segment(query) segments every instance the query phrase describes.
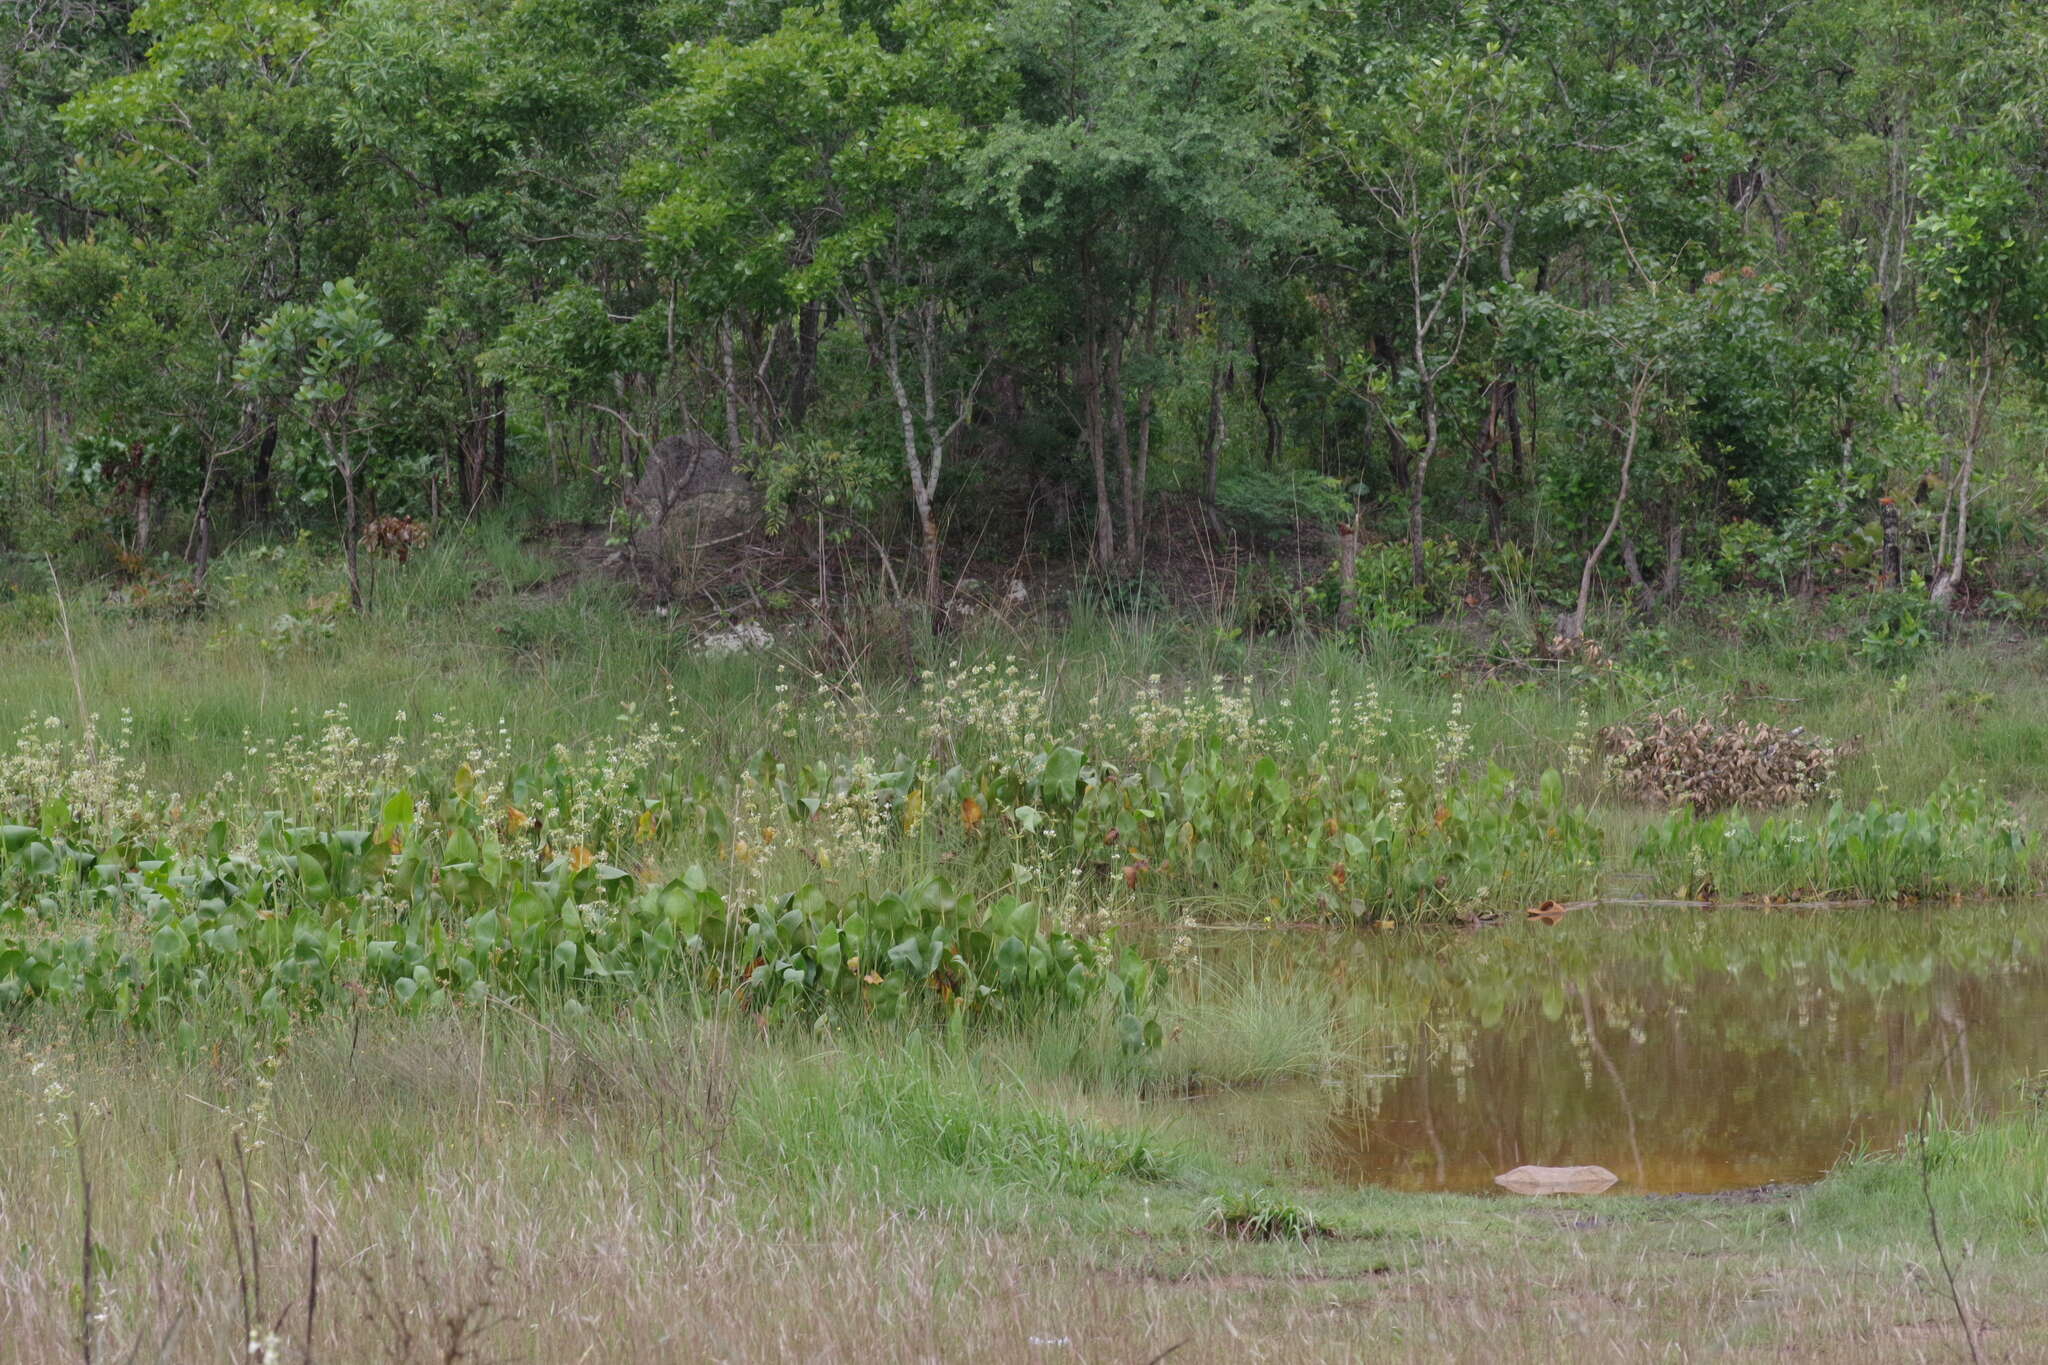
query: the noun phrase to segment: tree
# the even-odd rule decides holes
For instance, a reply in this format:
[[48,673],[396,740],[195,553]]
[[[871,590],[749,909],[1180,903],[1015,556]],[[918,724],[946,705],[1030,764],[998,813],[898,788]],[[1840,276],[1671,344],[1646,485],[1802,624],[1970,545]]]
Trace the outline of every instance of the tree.
[[[1136,565],[1144,548],[1151,424],[1156,398],[1173,360],[1166,352],[1175,331],[1187,337],[1202,294],[1218,295],[1218,281],[1261,277],[1274,255],[1303,246],[1329,222],[1307,192],[1288,149],[1294,74],[1309,39],[1301,10],[1252,0],[1198,7],[1151,0],[1105,5],[1083,0],[1027,0],[1004,10],[999,29],[1019,81],[1012,106],[971,156],[970,200],[1000,217],[981,223],[987,254],[1015,264],[1008,287],[1020,306],[1004,310],[1049,332],[1037,348],[1055,363],[1071,363],[1078,406],[1078,436],[1093,481],[1095,565]],[[1178,330],[1162,321],[1176,308],[1184,315]]]
[[1559,618],[1558,635],[1569,641],[1583,637],[1599,567],[1616,543],[1645,474],[1669,487],[1685,483],[1698,461],[1682,419],[1695,406],[1703,325],[1747,282],[1744,276],[1720,276],[1701,290],[1688,290],[1646,274],[1640,284],[1605,306],[1581,309],[1552,296],[1524,294],[1514,299],[1514,348],[1524,362],[1543,371],[1573,422],[1606,438],[1585,443],[1579,460],[1553,470],[1557,497],[1581,516],[1597,504],[1605,513],[1599,532],[1579,561],[1574,605]]
[[1352,80],[1335,83],[1321,111],[1323,153],[1353,196],[1349,212],[1359,231],[1352,251],[1354,287],[1378,295],[1380,306],[1359,311],[1382,318],[1393,340],[1376,357],[1395,380],[1379,399],[1389,438],[1405,448],[1408,537],[1414,582],[1423,587],[1425,497],[1431,468],[1444,439],[1446,379],[1462,358],[1475,315],[1490,308],[1475,277],[1505,222],[1519,170],[1522,137],[1538,98],[1533,74],[1519,61],[1490,46],[1479,52],[1386,48]]
[[1922,278],[1921,296],[1945,343],[1961,360],[1964,395],[1959,457],[1946,477],[1930,599],[1937,608],[1950,609],[1965,573],[1970,508],[1987,419],[1999,383],[2015,351],[2038,357],[2048,353],[2048,211],[2044,211],[2042,168],[2031,161],[2039,156],[2039,141],[2017,147],[2000,131],[1940,138],[1919,163],[1919,194],[1927,208],[1914,226],[1913,253]]
[[351,608],[361,613],[365,606],[358,566],[358,547],[361,531],[357,494],[358,472],[352,442],[359,431],[358,403],[379,357],[394,340],[378,320],[376,302],[349,278],[324,283],[317,304],[288,304],[275,311],[242,345],[236,379],[253,394],[287,400],[319,436],[331,467],[340,478],[343,494],[342,530]]
[[[785,319],[827,300],[855,321],[898,423],[902,462],[923,555],[923,600],[933,612],[942,607],[937,490],[956,439],[971,417],[983,366],[959,353],[959,310],[949,291],[948,216],[972,134],[969,117],[1001,84],[987,66],[989,43],[971,5],[899,4],[872,22],[858,22],[835,5],[788,11],[776,29],[746,44],[720,39],[679,50],[674,59],[678,88],[655,111],[671,149],[639,171],[641,184],[660,193],[647,219],[656,259],[688,277],[692,303],[720,332],[729,408],[735,401],[730,338],[734,310],[751,307]],[[739,436],[737,417],[728,417],[729,440]]]

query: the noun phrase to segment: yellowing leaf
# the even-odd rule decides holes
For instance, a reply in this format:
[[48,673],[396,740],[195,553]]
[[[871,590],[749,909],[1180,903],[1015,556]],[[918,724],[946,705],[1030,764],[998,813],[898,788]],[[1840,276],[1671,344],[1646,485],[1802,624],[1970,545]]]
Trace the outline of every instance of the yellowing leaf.
[[969,831],[975,830],[984,817],[983,808],[976,798],[970,796],[963,799],[961,808],[963,825]]
[[595,857],[591,850],[580,844],[571,849],[568,856],[572,873],[579,872],[588,868],[594,864]]

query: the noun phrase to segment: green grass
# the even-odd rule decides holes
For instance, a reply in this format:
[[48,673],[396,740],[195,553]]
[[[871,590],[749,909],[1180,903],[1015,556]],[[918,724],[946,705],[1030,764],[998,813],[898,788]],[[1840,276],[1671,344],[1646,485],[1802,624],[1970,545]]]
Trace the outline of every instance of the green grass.
[[[508,1011],[412,1020],[331,1018],[237,1047],[234,1017],[200,1022],[220,1048],[38,1024],[17,1032],[0,1058],[0,1226],[12,1248],[0,1305],[17,1360],[75,1360],[84,1175],[91,1181],[101,1353],[184,1361],[237,1353],[245,1294],[297,1356],[314,1234],[326,1269],[313,1341],[322,1359],[401,1359],[389,1308],[429,1325],[471,1312],[494,1324],[483,1345],[526,1359],[569,1359],[597,1332],[612,1350],[660,1359],[671,1323],[720,1332],[734,1359],[943,1354],[965,1339],[982,1355],[1025,1359],[1059,1336],[1088,1358],[1142,1359],[1180,1341],[1193,1359],[1349,1359],[1367,1330],[1397,1359],[1472,1359],[1591,1346],[1604,1353],[1716,1350],[1735,1357],[1912,1360],[1959,1343],[1942,1284],[1901,1266],[1933,1266],[1917,1160],[1862,1160],[1804,1194],[1757,1203],[1605,1197],[1545,1201],[1338,1190],[1208,1147],[1198,1131],[1165,1136],[1112,1094],[1033,1074],[1022,1033],[966,1051],[939,1036],[763,1035],[745,1018],[708,1017],[649,998],[625,1019],[533,1020]],[[1973,1132],[1935,1132],[1929,1181],[1967,1304],[2005,1344],[2048,1328],[2038,1200],[2048,1129],[2037,1111]],[[247,1287],[251,1240],[260,1255],[260,1287]]]
[[1964,1130],[1946,1125],[1937,1112],[1903,1152],[1866,1155],[1844,1165],[1802,1202],[1801,1217],[1813,1232],[1853,1237],[1866,1242],[1899,1239],[1916,1226],[1927,1225],[1929,1198],[1946,1235],[1960,1245],[1979,1245],[2035,1254],[2048,1254],[2048,1113],[2037,1096],[2031,1106],[2006,1117]]
[[[948,1024],[941,1009],[883,1023],[840,1008],[756,1013],[728,993],[657,990],[445,1006],[401,1016],[343,987],[317,1011],[256,1014],[205,1000],[148,1036],[60,1011],[14,1015],[0,1057],[0,1333],[26,1361],[77,1360],[84,1175],[92,1182],[102,1358],[239,1359],[248,1231],[235,1148],[246,1153],[266,1276],[261,1309],[296,1355],[312,1237],[324,1265],[319,1359],[421,1359],[394,1323],[489,1322],[483,1357],[660,1359],[715,1341],[731,1358],[1082,1358],[1208,1360],[1378,1357],[1423,1360],[1683,1355],[1885,1361],[1953,1351],[1952,1308],[1923,1268],[1932,1258],[1917,1154],[1859,1159],[1801,1196],[1762,1202],[1415,1197],[1322,1184],[1296,1097],[1360,1067],[1367,1039],[1391,1037],[1418,992],[1358,938],[1342,981],[1253,955],[1182,972],[1156,1002],[1161,1041],[1143,1054],[1119,1046],[1112,1002]],[[369,750],[443,724],[505,737],[515,763],[609,741],[623,706],[654,715],[677,696],[676,768],[725,775],[767,745],[800,762],[929,752],[922,703],[883,652],[859,680],[829,673],[786,741],[775,688],[819,662],[798,636],[764,656],[704,658],[689,623],[649,615],[603,581],[566,581],[503,525],[487,525],[381,577],[374,617],[332,616],[335,567],[302,547],[224,558],[208,615],[159,619],[74,584],[72,621],[88,708],[132,717],[132,755],[160,791],[199,792],[343,703]],[[1063,621],[985,623],[928,645],[932,667],[1016,659],[1058,733],[1129,708],[1145,678],[1204,691],[1214,676],[1250,677],[1255,713],[1302,765],[1377,697],[1389,767],[1430,769],[1461,693],[1469,756],[1529,775],[1554,766],[1605,836],[1612,890],[1647,890],[1626,855],[1659,813],[1614,798],[1580,757],[1591,731],[1676,704],[1797,726],[1849,743],[1842,799],[1919,804],[1958,777],[2042,814],[2048,692],[2038,643],[1975,627],[1900,674],[1866,668],[1848,609],[1709,607],[1682,623],[1615,639],[1611,669],[1487,669],[1489,623],[1450,623],[1361,652],[1322,639],[1245,639],[1212,619],[1074,606]],[[1926,1178],[1973,1304],[1999,1350],[2048,1330],[2048,1123],[2032,1108],[1980,1128],[1932,1133]],[[1081,896],[933,805],[950,824],[851,868],[822,868],[786,836],[760,865],[762,880],[901,883],[934,870],[980,894],[1032,877],[1047,899],[1129,911],[1118,938],[1171,961],[1182,912],[1264,919],[1275,907],[1221,891],[1122,900],[1114,872]],[[72,721],[72,678],[48,598],[29,592],[0,603],[0,717]],[[1596,941],[1500,939],[1483,947],[1565,980],[1585,976]],[[1273,1098],[1249,1128],[1200,1123],[1172,1096],[1233,1087]]]

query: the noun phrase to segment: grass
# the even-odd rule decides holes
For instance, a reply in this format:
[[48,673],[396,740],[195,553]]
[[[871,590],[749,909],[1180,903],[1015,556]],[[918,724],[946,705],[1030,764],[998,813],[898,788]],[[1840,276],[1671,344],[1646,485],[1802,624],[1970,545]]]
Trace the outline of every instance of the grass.
[[[793,639],[765,655],[704,658],[681,617],[657,618],[633,609],[618,586],[586,578],[553,585],[548,566],[502,525],[435,545],[408,566],[384,566],[377,615],[361,620],[330,613],[335,567],[303,547],[224,556],[214,574],[218,608],[200,619],[150,616],[74,584],[74,622],[89,706],[108,715],[131,711],[142,757],[180,790],[197,790],[244,760],[243,733],[270,734],[344,703],[371,744],[402,728],[394,717],[440,715],[490,731],[504,718],[523,745],[571,742],[600,733],[627,702],[648,709],[675,683],[705,762],[726,767],[772,737],[767,716],[779,664],[807,668],[815,660]],[[993,620],[949,635],[943,653],[969,662],[1023,656],[1058,722],[1081,720],[1097,699],[1124,700],[1154,674],[1174,684],[1255,673],[1263,703],[1295,714],[1300,742],[1310,749],[1328,734],[1333,699],[1344,708],[1374,691],[1397,724],[1388,746],[1402,760],[1425,760],[1449,715],[1452,690],[1463,691],[1473,754],[1523,773],[1566,764],[1582,705],[1592,730],[1674,704],[1797,725],[1853,746],[1840,788],[1852,806],[1881,795],[1918,802],[1949,777],[1967,777],[2035,809],[2048,791],[2042,644],[1994,625],[1975,628],[1905,672],[1878,672],[1855,661],[1848,631],[1819,613],[1789,623],[1808,643],[1798,647],[1751,644],[1737,606],[1721,607],[1680,625],[1624,639],[1615,668],[1471,675],[1455,685],[1395,650],[1366,655],[1328,641],[1246,640],[1184,616],[1111,613],[1079,603],[1055,626]],[[71,684],[47,593],[0,602],[0,700],[14,715],[74,715]],[[883,748],[915,737],[888,720],[906,698],[900,670],[879,667],[863,679],[881,719],[874,736]],[[286,612],[332,626],[332,632],[280,637],[271,629]]]
[[[1768,1201],[1418,1197],[1308,1186],[1132,1124],[1109,1103],[1004,1063],[1005,1045],[966,1055],[939,1040],[764,1037],[739,1022],[698,1018],[649,1001],[631,1020],[538,1023],[505,1013],[411,1021],[329,1018],[254,1056],[38,1027],[16,1033],[0,1066],[0,1234],[13,1249],[0,1282],[0,1328],[23,1363],[78,1359],[82,1167],[92,1186],[95,1334],[101,1357],[207,1361],[236,1355],[246,1311],[283,1360],[301,1358],[314,1236],[322,1265],[312,1341],[317,1358],[342,1360],[664,1358],[1041,1358],[1050,1343],[1081,1359],[1144,1360],[1179,1342],[1187,1359],[1351,1359],[1370,1341],[1376,1356],[1422,1360],[1543,1356],[1560,1348],[1638,1359],[1671,1350],[1746,1358],[1914,1360],[1953,1349],[1953,1325],[1931,1264],[1915,1163],[1871,1158],[1804,1194]],[[1994,1355],[2046,1329],[2041,1232],[2024,1199],[2048,1178],[2048,1139],[2038,1112],[1971,1133],[1936,1133],[1931,1188]],[[227,1019],[200,1034],[233,1037]]]
[[[921,1009],[884,1024],[843,1009],[788,1009],[767,1020],[726,993],[647,991],[448,1005],[400,1015],[343,982],[321,1010],[249,1013],[202,994],[175,1024],[146,1034],[58,1009],[10,1014],[0,1057],[0,1338],[22,1362],[116,1360],[1020,1359],[1175,1360],[1642,1358],[1703,1355],[1878,1362],[1953,1354],[1960,1340],[1931,1255],[1918,1162],[1872,1155],[1798,1195],[1758,1200],[1611,1198],[1534,1202],[1333,1188],[1300,1159],[1314,1105],[1288,1107],[1405,1023],[1409,989],[1354,936],[1355,970],[1318,975],[1260,957],[1179,970],[1157,1002],[1160,1041],[1140,1056],[1119,1045],[1109,1004],[978,1021]],[[614,734],[623,707],[650,716],[677,695],[676,768],[725,775],[770,744],[799,760],[928,752],[927,711],[882,654],[858,677],[832,673],[792,716],[777,689],[817,661],[793,638],[765,656],[706,658],[680,620],[649,617],[603,582],[567,581],[499,525],[384,571],[373,618],[332,613],[333,566],[303,546],[226,555],[217,570],[220,606],[201,618],[157,617],[81,584],[72,605],[85,693],[160,791],[203,792],[344,705],[367,752],[468,726],[529,764]],[[1610,890],[1635,890],[1625,853],[1662,814],[1613,798],[1586,757],[1593,731],[1675,703],[1806,728],[1851,744],[1839,793],[1846,802],[1925,803],[1950,777],[1979,780],[2034,818],[2047,811],[2048,693],[2037,645],[1991,629],[1965,635],[1901,674],[1859,664],[1853,621],[1726,607],[1619,642],[1612,669],[1441,671],[1392,637],[1367,654],[1313,639],[1249,641],[1210,621],[1076,607],[1060,622],[987,620],[930,648],[1019,683],[958,682],[994,714],[1029,693],[1053,732],[1156,711],[1146,680],[1207,695],[1212,677],[1251,677],[1249,708],[1297,761],[1377,723],[1388,768],[1428,772],[1457,721],[1466,758],[1529,774],[1556,767],[1607,843]],[[1981,1128],[1934,1131],[1926,1175],[1989,1353],[2011,1355],[2048,1330],[2048,1124],[2037,1107]],[[45,597],[0,600],[0,718],[72,717],[71,677]],[[1047,876],[955,834],[900,844],[829,877],[902,879],[937,870],[977,891]],[[1164,961],[1181,957],[1179,914],[1262,920],[1274,911],[1261,888],[1174,892],[1119,934]],[[1179,1119],[1166,1096],[1231,1087],[1272,1093],[1258,1123],[1228,1131]],[[782,888],[821,869],[783,838],[758,876]],[[1587,974],[1583,938],[1540,947],[1560,980]],[[1434,627],[1430,657],[1463,627]]]

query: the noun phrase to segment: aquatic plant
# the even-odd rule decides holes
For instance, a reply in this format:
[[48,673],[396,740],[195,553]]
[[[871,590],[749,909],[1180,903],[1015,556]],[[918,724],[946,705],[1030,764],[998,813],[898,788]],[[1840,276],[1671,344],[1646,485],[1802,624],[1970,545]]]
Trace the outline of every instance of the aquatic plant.
[[1648,828],[1635,851],[1635,863],[1650,870],[1665,891],[1690,897],[1751,896],[1890,899],[1944,895],[2012,895],[2033,889],[2032,840],[2011,810],[1974,785],[1947,784],[1918,806],[1894,807],[1875,801],[1858,810],[1835,803],[1816,819],[1772,815],[1755,822],[1742,815],[1701,816],[1685,809]]
[[1133,1048],[1157,1042],[1158,1026],[1149,1016],[1151,972],[1141,961],[1049,926],[1036,905],[1007,896],[978,902],[929,879],[893,894],[829,896],[817,886],[755,900],[728,899],[696,867],[668,881],[646,880],[579,845],[544,858],[524,854],[462,794],[424,806],[404,789],[388,798],[374,827],[337,830],[266,820],[252,849],[232,852],[222,824],[198,853],[132,846],[104,849],[76,841],[60,819],[41,827],[0,825],[0,866],[17,893],[0,913],[0,1005],[62,1001],[147,1025],[202,1000],[269,1014],[316,1007],[345,993],[372,994],[406,1009],[505,995],[577,1002],[620,989],[657,985],[732,998],[760,1011],[814,1010],[834,1005],[888,1020],[924,1005],[973,1013],[1049,1007],[1107,996],[1123,1006],[1118,1029]]

